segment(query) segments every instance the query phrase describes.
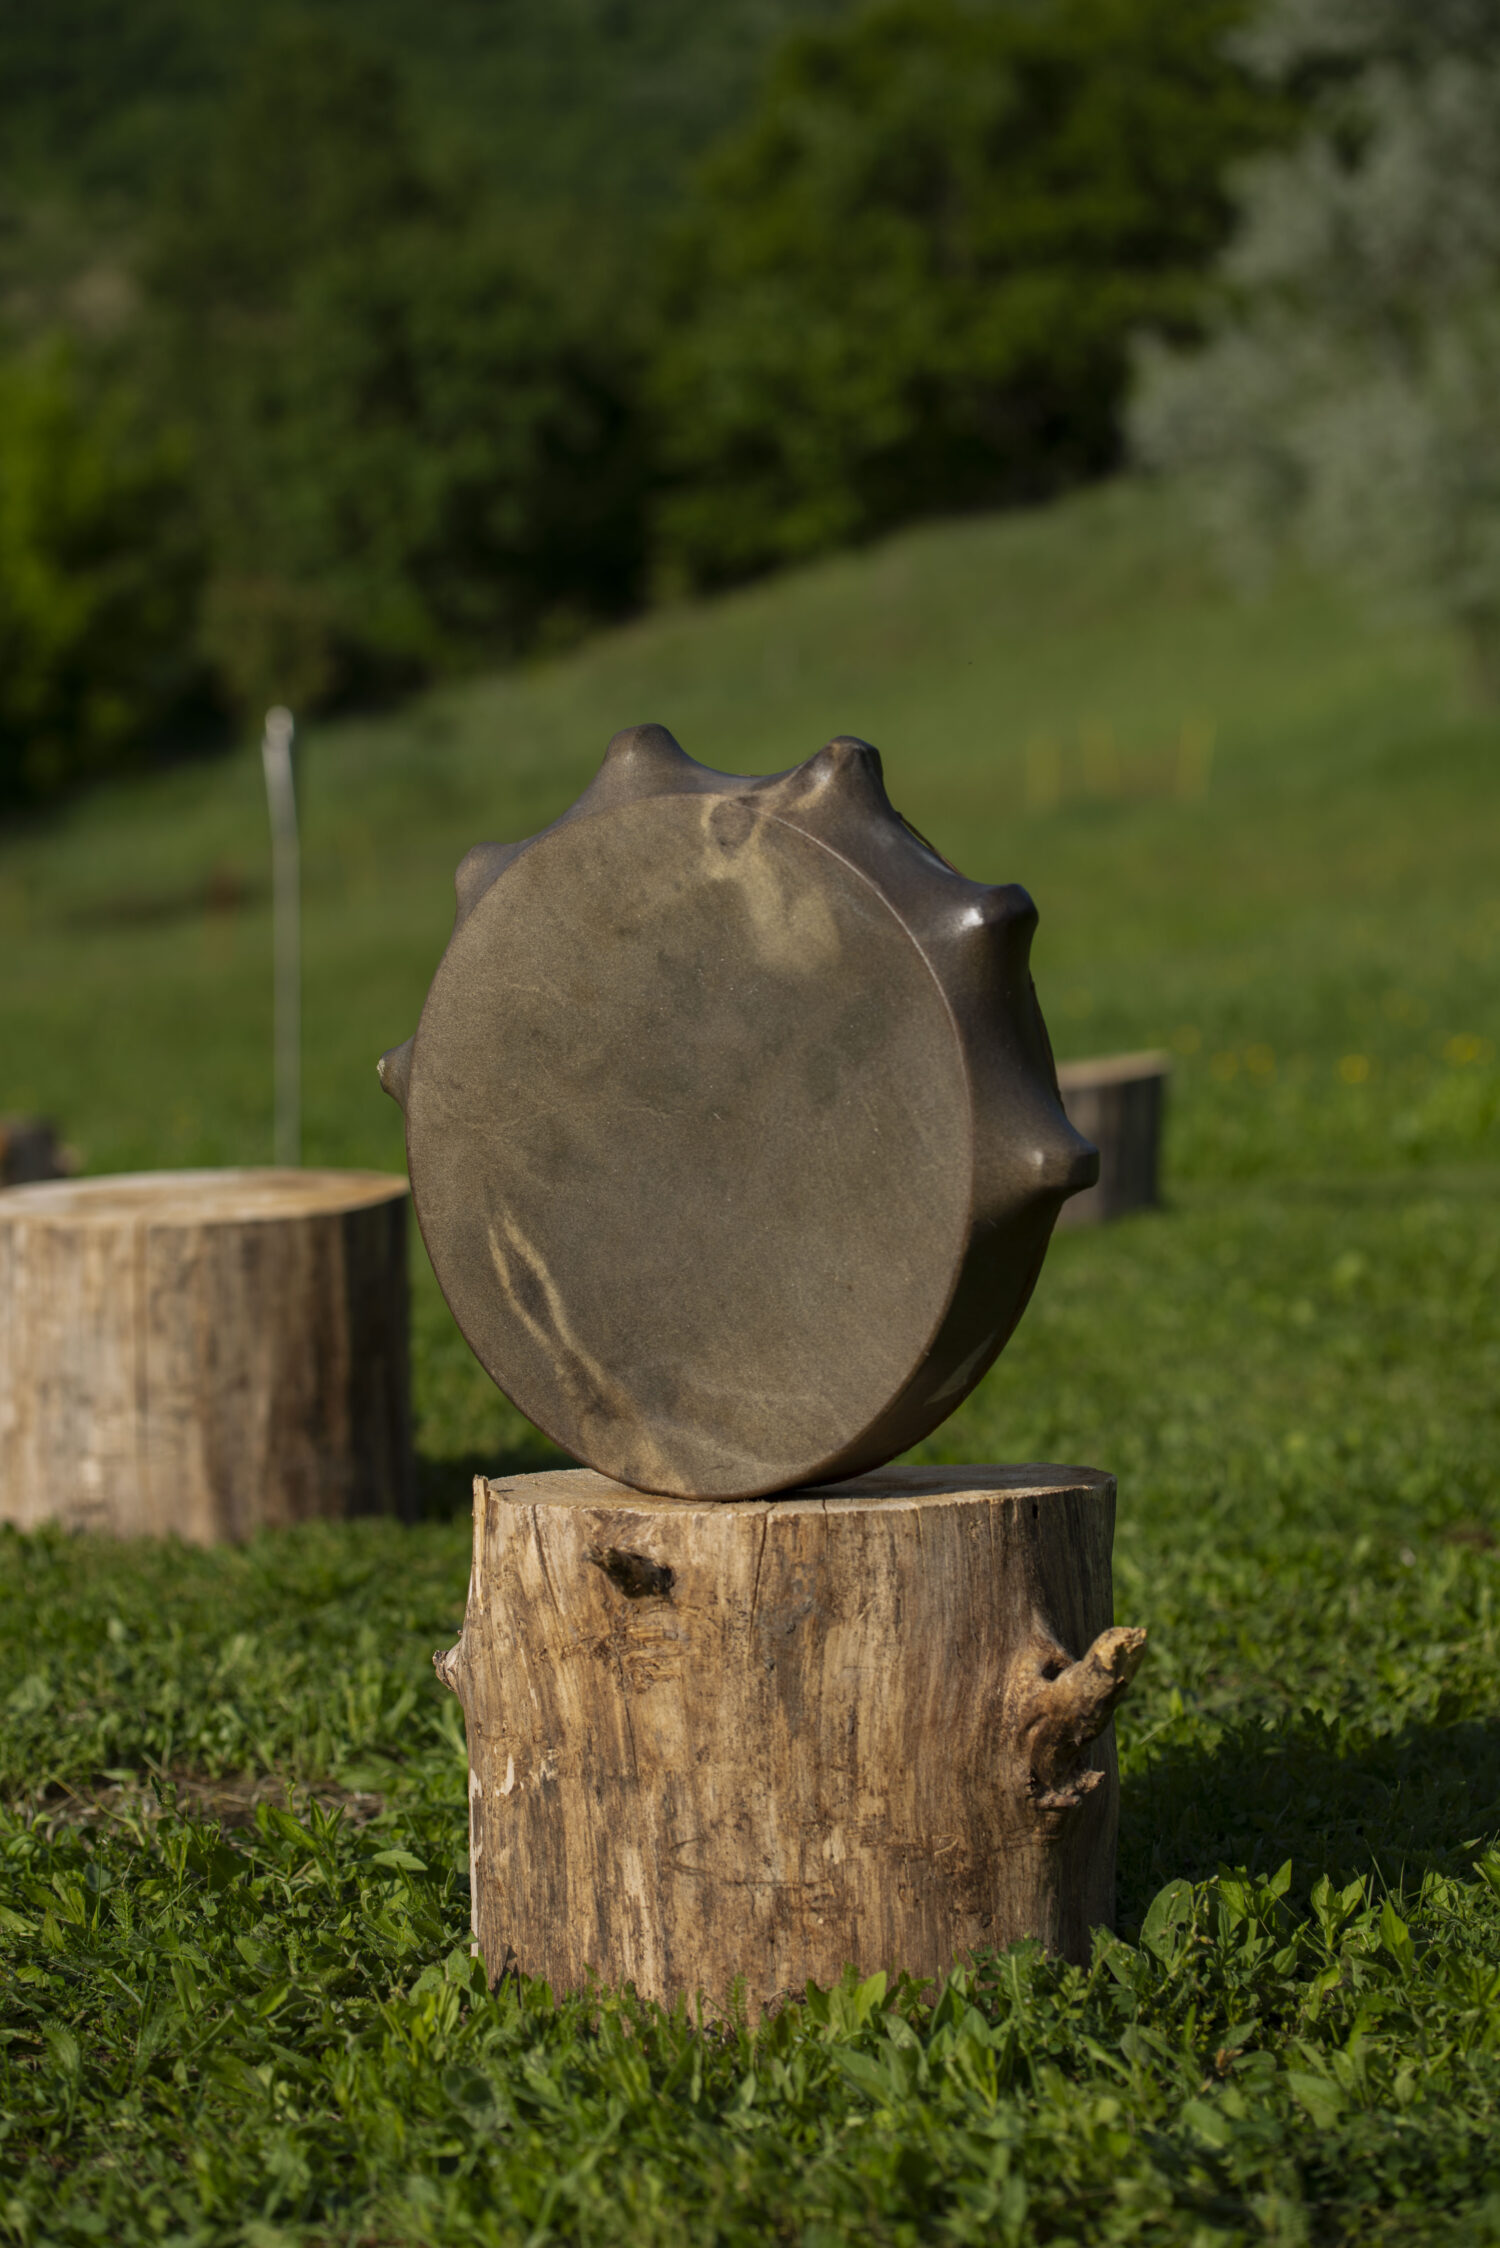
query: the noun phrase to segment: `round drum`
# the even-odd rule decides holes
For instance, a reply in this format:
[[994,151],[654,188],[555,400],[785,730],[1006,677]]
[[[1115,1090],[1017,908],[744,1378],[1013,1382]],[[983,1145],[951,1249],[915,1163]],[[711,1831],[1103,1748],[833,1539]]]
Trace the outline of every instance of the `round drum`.
[[476,1355],[523,1412],[577,1459],[641,1490],[724,1499],[761,1494],[877,1466],[933,1427],[981,1376],[1025,1305],[1062,1197],[1091,1177],[1093,1154],[1066,1123],[1024,960],[1035,915],[1024,892],[971,884],[938,858],[888,805],[874,750],[842,740],[790,774],[750,781],[697,767],[659,727],[618,736],[596,784],[556,826],[522,847],[481,847],[460,869],[460,917],[410,1046],[387,1058],[382,1077],[405,1103],[414,1204],[441,1286]]

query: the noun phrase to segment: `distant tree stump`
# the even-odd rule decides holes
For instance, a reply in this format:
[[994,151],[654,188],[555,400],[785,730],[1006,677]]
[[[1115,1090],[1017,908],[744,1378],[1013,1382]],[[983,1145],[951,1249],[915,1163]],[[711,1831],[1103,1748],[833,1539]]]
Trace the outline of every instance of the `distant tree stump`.
[[1158,1204],[1161,1133],[1170,1056],[1152,1051],[1059,1064],[1057,1075],[1064,1107],[1072,1126],[1099,1149],[1099,1181],[1064,1204],[1058,1219],[1059,1228],[1099,1223]]
[[473,1925],[492,1979],[511,1966],[575,1990],[593,1973],[665,2002],[699,1990],[720,2000],[741,1980],[752,2013],[811,1979],[835,1980],[847,1963],[937,1978],[963,1953],[1033,1935],[1071,1959],[1086,1957],[1091,1927],[1112,1921],[1118,1791],[1110,1715],[1138,1666],[1146,1634],[1112,1627],[1113,1478],[1089,1469],[896,1468],[780,1499],[716,1502],[647,1497],[585,1469],[476,1482],[474,1560],[464,1633],[435,1666],[463,1703],[469,1740]]
[[410,1505],[405,1180],[360,1171],[230,1170],[115,1176],[22,1187],[0,1196],[0,1518],[26,1528],[48,1520],[125,1535],[173,1533],[197,1543],[243,1538],[261,1527]]
[[59,1145],[55,1129],[49,1121],[34,1117],[0,1116],[0,1189],[68,1176],[78,1167],[71,1151]]

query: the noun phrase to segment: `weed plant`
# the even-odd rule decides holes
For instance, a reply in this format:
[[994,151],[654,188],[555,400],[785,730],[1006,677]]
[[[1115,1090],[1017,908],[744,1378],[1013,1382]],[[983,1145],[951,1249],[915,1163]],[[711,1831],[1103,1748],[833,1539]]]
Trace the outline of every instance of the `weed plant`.
[[[967,1961],[937,1990],[878,1975],[799,1995],[756,2031],[725,2007],[660,2012],[617,1990],[488,1989],[469,1952],[462,1720],[428,1667],[462,1617],[468,1472],[551,1456],[473,1369],[419,1260],[417,1374],[426,1521],[315,1526],[215,1552],[0,1532],[0,2240],[44,2244],[731,2243],[1467,2244],[1500,2241],[1500,1506],[1495,1471],[1500,1354],[1495,723],[1454,707],[1438,645],[1370,636],[1315,587],[1287,586],[1241,609],[1200,580],[1168,504],[1124,489],[1026,519],[949,528],[597,644],[565,663],[314,742],[307,763],[310,1155],[395,1165],[399,1140],[369,1063],[409,1030],[441,941],[446,870],[479,834],[524,832],[569,799],[614,724],[660,716],[708,761],[767,769],[850,727],[885,745],[896,800],[966,870],[1028,880],[1044,910],[1038,980],[1060,1051],[1165,1044],[1174,1054],[1165,1209],[1056,1242],[1031,1312],[996,1369],[923,1457],[1093,1460],[1120,1475],[1116,1612],[1151,1629],[1150,1655],[1119,1721],[1123,1779],[1120,1921],[1081,1969],[1020,1949]],[[54,1108],[94,1164],[264,1159],[270,1131],[261,819],[248,763],[185,771],[14,837],[0,854],[0,911],[20,974],[0,994],[10,1102]]]

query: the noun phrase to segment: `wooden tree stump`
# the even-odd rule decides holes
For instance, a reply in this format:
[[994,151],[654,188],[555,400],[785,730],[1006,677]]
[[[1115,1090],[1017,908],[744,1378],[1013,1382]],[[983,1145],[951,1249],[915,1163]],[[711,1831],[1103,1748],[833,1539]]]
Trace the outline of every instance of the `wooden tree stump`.
[[69,1176],[78,1167],[72,1152],[59,1144],[54,1126],[48,1120],[32,1117],[0,1116],[0,1188]]
[[808,1980],[834,1981],[847,1963],[937,1978],[962,1954],[1032,1935],[1072,1959],[1087,1956],[1090,1928],[1112,1921],[1118,1791],[1110,1716],[1140,1661],[1145,1633],[1112,1628],[1113,1478],[1092,1469],[896,1468],[780,1499],[717,1502],[649,1498],[585,1469],[476,1482],[473,1572],[463,1636],[435,1665],[463,1703],[469,1739],[473,1926],[492,1979],[511,1966],[575,1990],[593,1973],[664,2002],[700,1991],[722,2000],[740,1983],[752,2014]]
[[1060,1064],[1057,1073],[1063,1103],[1071,1125],[1099,1149],[1099,1181],[1064,1204],[1058,1219],[1059,1228],[1100,1223],[1159,1203],[1160,1142],[1170,1056],[1151,1051]]
[[201,1544],[313,1518],[410,1506],[405,1180],[367,1172],[224,1170],[107,1177],[20,1187],[0,1196],[0,1518],[27,1528],[49,1520],[126,1535],[171,1533]]

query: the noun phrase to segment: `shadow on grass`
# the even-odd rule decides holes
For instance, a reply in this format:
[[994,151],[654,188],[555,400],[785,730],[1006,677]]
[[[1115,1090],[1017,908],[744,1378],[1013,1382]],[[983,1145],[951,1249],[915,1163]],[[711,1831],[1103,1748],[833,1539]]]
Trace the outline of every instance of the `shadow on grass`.
[[1120,1916],[1122,1931],[1138,1920],[1151,1896],[1173,1878],[1206,1879],[1221,1866],[1244,1866],[1266,1875],[1291,1859],[1294,1895],[1302,1897],[1324,1873],[1338,1885],[1375,1870],[1392,1887],[1431,1868],[1459,1872],[1500,1830],[1500,1721],[1414,1725],[1355,1747],[1331,1727],[1306,1719],[1275,1732],[1247,1724],[1226,1732],[1213,1747],[1165,1749],[1123,1782],[1120,1839]]
[[495,1450],[435,1458],[418,1453],[415,1464],[416,1522],[445,1523],[470,1515],[474,1477],[481,1475],[494,1479],[574,1466],[578,1463],[534,1430],[517,1443]]

